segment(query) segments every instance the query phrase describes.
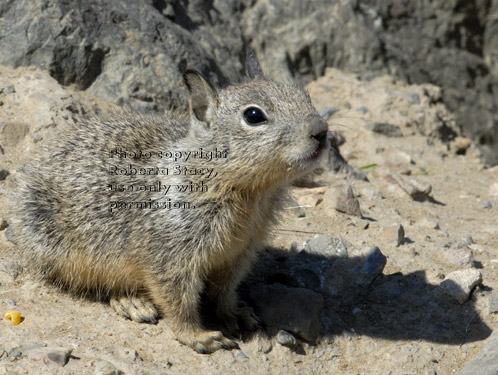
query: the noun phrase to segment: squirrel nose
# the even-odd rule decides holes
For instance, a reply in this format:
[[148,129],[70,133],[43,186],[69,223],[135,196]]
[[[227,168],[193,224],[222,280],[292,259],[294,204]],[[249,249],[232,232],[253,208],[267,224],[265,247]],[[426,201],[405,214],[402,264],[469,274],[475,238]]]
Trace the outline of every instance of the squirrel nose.
[[311,122],[310,127],[310,138],[315,139],[319,142],[319,147],[323,148],[324,147],[326,146],[328,127],[327,123],[320,117],[318,116],[314,116],[312,120],[309,122]]

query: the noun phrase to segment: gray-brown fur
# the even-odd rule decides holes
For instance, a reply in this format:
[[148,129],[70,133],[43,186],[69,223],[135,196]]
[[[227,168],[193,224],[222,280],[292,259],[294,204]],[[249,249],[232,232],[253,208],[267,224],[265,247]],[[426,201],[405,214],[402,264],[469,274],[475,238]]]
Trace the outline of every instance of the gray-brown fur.
[[[195,72],[186,72],[185,79],[190,91],[190,117],[181,118],[172,114],[158,116],[123,113],[87,117],[63,129],[55,141],[26,165],[24,173],[20,173],[13,224],[15,238],[31,266],[45,278],[76,293],[108,298],[116,311],[137,321],[153,321],[157,315],[156,306],[168,320],[178,340],[199,352],[209,352],[222,348],[232,348],[237,345],[218,331],[205,331],[198,316],[202,291],[229,333],[234,333],[240,323],[254,329],[255,319],[237,306],[236,287],[253,263],[276,217],[289,182],[314,168],[325,141],[326,124],[319,118],[307,94],[299,88],[265,80],[255,59],[249,56],[247,66],[251,80],[217,91]],[[173,176],[118,176],[109,174],[109,166],[120,165],[171,167],[175,165],[215,168],[219,176],[206,180],[208,192],[171,192],[165,197],[162,192],[116,192],[108,189],[108,185],[152,184],[159,180],[168,185],[202,181],[205,177]],[[205,150],[226,149],[229,157],[210,160],[192,159],[187,162],[174,162],[164,159],[109,159],[109,151],[116,148],[149,151],[195,151],[201,147]],[[176,201],[188,201],[197,208],[164,210],[140,209],[109,209],[109,202],[163,200],[168,197]],[[268,116],[267,124],[248,126],[243,117],[243,110],[251,105],[262,108]]]

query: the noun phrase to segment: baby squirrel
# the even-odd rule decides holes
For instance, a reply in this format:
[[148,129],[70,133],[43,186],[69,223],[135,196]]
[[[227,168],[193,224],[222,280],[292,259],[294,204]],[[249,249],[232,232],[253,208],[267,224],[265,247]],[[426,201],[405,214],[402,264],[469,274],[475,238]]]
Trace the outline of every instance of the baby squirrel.
[[[13,234],[29,265],[47,280],[75,293],[108,300],[118,313],[135,321],[155,322],[159,313],[166,318],[178,340],[200,353],[209,353],[221,348],[230,349],[238,346],[230,337],[241,327],[255,330],[257,322],[252,314],[238,305],[236,288],[253,264],[276,218],[289,183],[317,167],[327,147],[327,124],[316,112],[307,93],[298,87],[265,79],[252,51],[246,57],[247,82],[216,90],[200,73],[190,70],[184,72],[184,80],[189,92],[189,116],[170,112],[160,115],[150,115],[127,112],[87,116],[59,131],[55,140],[30,160],[19,174],[12,223]],[[212,307],[225,332],[205,330],[200,319],[201,300]]]

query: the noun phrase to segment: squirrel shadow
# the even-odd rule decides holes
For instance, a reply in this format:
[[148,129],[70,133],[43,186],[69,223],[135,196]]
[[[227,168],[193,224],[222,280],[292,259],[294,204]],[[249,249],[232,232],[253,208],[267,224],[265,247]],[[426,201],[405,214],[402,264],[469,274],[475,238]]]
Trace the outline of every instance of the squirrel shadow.
[[[385,260],[378,272],[366,277],[362,273],[369,260],[362,256],[351,257],[322,255],[302,251],[296,254],[276,248],[266,248],[253,270],[239,287],[239,295],[242,302],[252,307],[262,322],[267,334],[275,337],[280,329],[290,332],[299,339],[312,344],[343,333],[376,337],[391,340],[419,340],[454,345],[483,340],[493,332],[481,319],[471,299],[460,305],[447,298],[438,286],[428,283],[424,270],[405,274],[398,273],[387,275],[381,273]],[[250,333],[243,338],[251,339]],[[452,288],[460,288],[455,284]]]

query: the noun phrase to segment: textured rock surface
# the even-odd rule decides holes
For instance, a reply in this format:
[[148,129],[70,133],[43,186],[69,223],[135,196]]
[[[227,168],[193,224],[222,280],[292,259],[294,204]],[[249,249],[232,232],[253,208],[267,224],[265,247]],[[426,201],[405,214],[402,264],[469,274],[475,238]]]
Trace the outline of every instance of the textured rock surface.
[[480,352],[478,356],[457,373],[457,375],[496,375],[498,372],[498,330],[495,330],[493,334],[487,339],[484,349]]

